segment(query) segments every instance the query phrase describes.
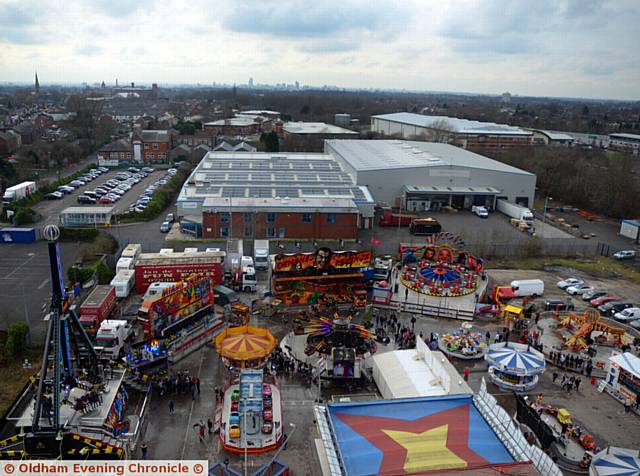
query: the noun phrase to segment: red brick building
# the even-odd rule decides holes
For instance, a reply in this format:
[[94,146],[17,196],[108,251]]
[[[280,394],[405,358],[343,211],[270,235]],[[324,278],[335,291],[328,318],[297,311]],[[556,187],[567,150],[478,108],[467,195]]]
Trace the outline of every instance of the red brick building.
[[132,142],[134,149],[134,157],[136,161],[141,161],[145,163],[166,163],[169,158],[169,153],[171,149],[171,136],[167,130],[144,130],[140,132],[135,132],[132,136]]
[[215,135],[207,132],[199,132],[193,135],[181,134],[173,134],[171,139],[172,145],[172,149],[180,145],[186,145],[192,148],[197,146],[201,144],[204,144],[211,148],[215,147]]
[[255,134],[264,131],[271,130],[272,121],[266,118],[259,116],[238,116],[236,117],[214,121],[203,124],[204,131],[214,135],[223,135],[230,136]]
[[110,166],[114,167],[120,165],[120,163],[131,163],[133,158],[133,148],[131,144],[124,140],[117,140],[117,141],[102,146],[97,154],[98,162],[100,166]]
[[231,198],[206,198],[202,208],[202,220],[203,238],[216,239],[223,238],[252,239],[357,239],[358,209],[350,199],[307,199]]

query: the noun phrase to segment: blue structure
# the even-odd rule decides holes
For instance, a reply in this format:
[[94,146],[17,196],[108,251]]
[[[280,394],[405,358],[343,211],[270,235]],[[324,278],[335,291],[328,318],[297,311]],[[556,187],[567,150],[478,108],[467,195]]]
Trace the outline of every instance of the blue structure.
[[35,228],[20,228],[6,227],[0,229],[0,243],[19,243],[26,244],[35,242],[37,239],[36,232]]

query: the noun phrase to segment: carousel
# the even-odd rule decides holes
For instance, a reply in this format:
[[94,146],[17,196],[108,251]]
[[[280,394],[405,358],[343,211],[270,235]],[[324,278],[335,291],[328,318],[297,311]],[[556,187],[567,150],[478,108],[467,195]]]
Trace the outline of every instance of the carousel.
[[227,365],[232,367],[241,369],[246,368],[259,368],[263,367],[272,351],[274,350],[277,344],[277,339],[266,329],[261,328],[248,325],[243,325],[236,327],[228,327],[215,337],[214,342],[217,351]]
[[454,357],[467,360],[474,359],[479,359],[484,357],[486,353],[487,347],[484,341],[481,333],[473,331],[473,324],[469,322],[465,322],[461,325],[460,330],[450,333],[446,333],[439,337],[438,342],[439,349],[444,353]]
[[485,266],[483,260],[475,257],[459,248],[448,243],[438,244],[435,240],[433,244],[417,247],[408,246],[401,250],[403,267],[399,277],[403,285],[416,292],[428,295],[441,297],[448,296],[455,297],[474,293],[478,287],[478,282]]
[[490,380],[499,387],[510,391],[525,392],[532,390],[538,384],[540,375],[545,371],[545,359],[542,353],[525,344],[510,342],[505,342],[490,345],[485,357],[489,367],[488,372]]

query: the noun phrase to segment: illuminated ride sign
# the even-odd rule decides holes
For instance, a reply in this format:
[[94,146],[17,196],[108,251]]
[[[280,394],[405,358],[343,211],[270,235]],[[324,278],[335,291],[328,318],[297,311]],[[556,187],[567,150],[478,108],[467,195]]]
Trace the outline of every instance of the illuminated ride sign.
[[338,269],[363,268],[370,265],[372,258],[372,251],[333,251],[328,248],[321,248],[313,253],[280,254],[275,256],[274,272],[283,272],[309,270],[316,270],[321,271],[325,270]]

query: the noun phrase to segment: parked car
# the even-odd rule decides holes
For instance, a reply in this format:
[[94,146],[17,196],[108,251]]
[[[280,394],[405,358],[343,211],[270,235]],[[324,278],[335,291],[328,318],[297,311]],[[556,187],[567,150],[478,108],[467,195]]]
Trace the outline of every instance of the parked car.
[[127,169],[128,171],[132,173],[136,173],[140,172],[140,169],[139,169],[135,167],[131,167]]
[[167,170],[167,174],[175,175],[177,173],[177,169],[173,168],[171,168]]
[[166,214],[165,221],[169,223],[173,223],[175,221],[174,214],[172,213]]
[[86,185],[86,182],[78,179],[75,179],[69,183],[70,185],[75,187],[77,188]]
[[107,196],[103,196],[96,202],[103,204],[108,204],[115,203],[115,200],[111,197]]
[[557,285],[560,289],[565,289],[571,286],[575,286],[579,285],[584,284],[584,281],[579,279],[573,278],[569,278],[558,282]]
[[57,188],[57,191],[62,193],[64,194],[68,194],[72,193],[75,189],[73,187],[69,187],[69,186],[64,185]]
[[120,196],[124,195],[126,192],[126,191],[120,188],[114,188],[111,192],[111,193],[116,194]]
[[627,324],[635,329],[640,330],[640,319],[639,319],[632,321]]
[[637,254],[635,250],[622,250],[613,254],[614,259],[623,260],[632,259],[636,257],[636,253]]
[[65,195],[61,192],[56,191],[45,194],[45,198],[48,200],[58,200],[63,198],[64,196]]
[[630,307],[614,314],[614,319],[619,322],[629,322],[640,319],[640,308],[634,307]]
[[98,171],[99,170],[104,173],[110,172],[108,171],[110,170],[106,167],[98,167]]
[[95,199],[99,198],[99,194],[93,191],[85,191],[83,195],[91,197]]
[[593,289],[582,294],[582,299],[586,301],[588,301],[607,295],[608,293],[606,290],[602,289]]
[[620,312],[623,310],[634,306],[633,302],[627,301],[612,301],[597,307],[598,309],[603,315],[608,316],[613,316],[616,312]]
[[570,302],[566,302],[560,299],[550,299],[545,301],[544,306],[545,311],[557,311],[555,312],[575,310],[574,304]]
[[594,287],[585,283],[583,283],[583,284],[571,286],[565,289],[566,292],[571,295],[576,295],[580,294],[581,295],[586,292],[591,291],[595,289]]
[[264,422],[261,430],[263,434],[272,434],[273,424],[272,422]]
[[85,204],[94,204],[96,203],[96,199],[85,195],[81,195],[77,197],[77,199],[78,203]]
[[144,167],[140,170],[149,174],[154,172],[156,170],[150,167]]
[[594,307],[597,307],[604,304],[608,303],[612,301],[616,301],[620,299],[619,297],[613,295],[607,294],[607,295],[599,297],[600,298],[593,299],[590,301],[590,305]]
[[160,231],[163,233],[167,233],[169,232],[171,228],[171,224],[168,222],[166,221],[162,223],[160,227]]
[[229,437],[234,439],[239,438],[240,438],[240,425],[238,424],[230,424],[229,427]]

